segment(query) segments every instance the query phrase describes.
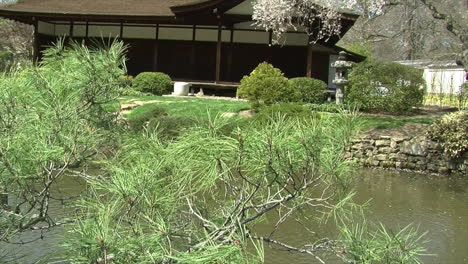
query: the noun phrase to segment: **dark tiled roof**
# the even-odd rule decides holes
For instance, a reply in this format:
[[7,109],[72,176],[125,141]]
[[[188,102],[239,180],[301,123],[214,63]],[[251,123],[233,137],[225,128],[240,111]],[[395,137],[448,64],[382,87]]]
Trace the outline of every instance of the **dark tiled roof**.
[[0,7],[0,10],[21,13],[44,13],[57,14],[100,15],[114,15],[137,16],[172,16],[174,15],[170,8],[174,6],[181,6],[195,4],[202,2],[207,2],[210,0],[19,0],[16,4]]

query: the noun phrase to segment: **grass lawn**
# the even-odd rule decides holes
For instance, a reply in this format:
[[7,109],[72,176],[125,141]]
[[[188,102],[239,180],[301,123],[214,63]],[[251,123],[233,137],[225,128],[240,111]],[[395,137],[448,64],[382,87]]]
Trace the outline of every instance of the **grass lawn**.
[[[139,97],[123,97],[118,100],[122,104],[130,103],[133,101],[159,101],[156,103],[148,104],[137,107],[130,113],[125,115],[125,117],[131,119],[151,109],[156,105],[164,108],[168,114],[175,116],[179,116],[201,118],[214,117],[226,112],[238,112],[244,110],[250,109],[250,105],[246,102],[242,101],[235,101],[215,99],[197,98],[163,97],[161,96],[143,96]],[[404,116],[372,115],[362,114],[361,119],[364,123],[364,129],[392,129],[399,128],[408,123],[431,124],[438,119],[434,117],[414,116]],[[117,111],[119,106],[118,102],[106,106],[107,111]]]
[[[215,99],[193,98],[161,97],[163,96],[146,96],[142,97],[124,97],[120,99],[120,103],[131,103],[131,100],[146,101],[160,101],[157,103],[143,105],[136,108],[130,113],[124,116],[130,119],[147,111],[156,105],[165,108],[168,114],[175,116],[180,116],[202,118],[206,118],[209,116],[213,117],[226,112],[238,112],[244,110],[250,109],[250,105],[246,102],[242,101],[235,101]],[[117,105],[112,107],[118,107],[118,103]]]
[[431,124],[435,122],[438,118],[430,117],[422,117],[400,116],[388,116],[366,115],[362,114],[360,119],[364,121],[363,128],[366,129],[392,129],[399,128],[403,126],[408,123]]

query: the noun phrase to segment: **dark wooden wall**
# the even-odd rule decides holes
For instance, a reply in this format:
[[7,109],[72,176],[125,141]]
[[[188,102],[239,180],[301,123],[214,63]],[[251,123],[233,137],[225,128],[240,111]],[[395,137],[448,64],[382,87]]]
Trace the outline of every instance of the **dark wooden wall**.
[[[156,40],[132,39],[123,39],[129,47],[127,55],[127,66],[128,74],[135,76],[140,72],[151,71],[158,71],[166,73],[175,79],[181,79],[205,81],[214,81],[216,68],[216,42],[202,42],[167,40],[158,40],[156,46]],[[282,70],[287,78],[306,76],[307,64],[307,47],[291,46],[271,46],[260,44],[228,43],[222,43],[221,56],[221,81],[234,82],[239,82],[244,75],[248,75],[258,64],[265,61]],[[328,82],[329,53],[313,52],[312,61],[312,77]],[[39,35],[39,43],[41,50],[50,45],[57,38],[44,35]],[[85,43],[92,43],[89,39]],[[74,38],[79,41],[84,39]]]

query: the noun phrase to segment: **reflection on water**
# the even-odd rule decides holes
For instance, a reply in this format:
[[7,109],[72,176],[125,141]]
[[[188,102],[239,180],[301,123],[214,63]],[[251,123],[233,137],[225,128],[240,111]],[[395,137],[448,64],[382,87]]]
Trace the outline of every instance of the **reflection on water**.
[[[64,229],[61,227],[57,227],[46,230],[39,230],[24,232],[9,243],[0,243],[0,263],[11,261],[13,263],[34,263],[42,259],[46,263],[50,262],[54,263],[59,260],[63,259],[63,251],[60,246],[64,239]],[[51,197],[54,198],[50,201],[49,210],[50,216],[54,218],[56,221],[60,221],[64,215],[68,215],[72,213],[68,205],[71,201],[76,199],[84,189],[85,185],[83,180],[77,177],[62,177],[57,183],[51,191]],[[10,204],[15,204],[15,197],[10,195],[8,200]]]
[[[404,173],[376,170],[361,170],[357,172],[355,186],[357,193],[355,198],[357,202],[362,203],[371,199],[370,208],[372,213],[368,216],[371,220],[380,221],[390,228],[400,228],[410,223],[414,223],[421,231],[428,230],[429,234],[425,237],[431,241],[427,245],[428,251],[437,255],[423,258],[423,262],[427,264],[437,263],[452,264],[468,263],[468,258],[466,253],[468,238],[468,177],[438,177],[413,173]],[[31,263],[35,260],[51,254],[55,260],[60,254],[60,249],[57,245],[63,241],[63,229],[59,228],[43,234],[44,239],[25,245],[8,245],[0,244],[0,257],[3,251],[19,256],[26,255],[19,263]],[[315,239],[308,234],[301,232],[302,224],[290,221],[275,235],[276,239],[286,241],[293,245],[299,246]],[[266,244],[266,263],[272,264],[293,263],[314,263],[312,258],[283,251],[270,249]],[[66,178],[60,184],[60,190],[56,194],[73,196],[79,193],[84,187],[82,182],[76,181],[76,178]],[[25,234],[15,242],[40,237],[41,233],[36,232]],[[53,208],[56,215],[63,214],[64,209],[60,202],[56,201]],[[331,235],[328,230],[316,230],[320,233]],[[258,227],[258,231],[266,230],[267,226],[263,225]]]
[[[400,229],[408,224],[413,223],[422,232],[428,230],[426,237],[430,242],[426,246],[429,253],[436,254],[432,256],[426,256],[421,259],[427,264],[434,264],[438,263],[451,264],[468,263],[468,257],[466,253],[468,238],[468,177],[449,177],[433,176],[415,173],[373,170],[366,169],[357,171],[355,186],[356,191],[355,202],[363,203],[371,199],[369,208],[370,212],[368,216],[369,220],[381,222],[387,227],[394,230]],[[276,235],[276,239],[287,241],[296,246],[306,245],[308,241],[315,241],[308,234],[299,232],[302,228],[301,224],[291,222]],[[310,257],[274,250],[266,246],[266,263],[276,264],[283,263],[314,263]],[[317,230],[324,235],[330,234],[330,230]],[[338,260],[330,263],[340,263]]]

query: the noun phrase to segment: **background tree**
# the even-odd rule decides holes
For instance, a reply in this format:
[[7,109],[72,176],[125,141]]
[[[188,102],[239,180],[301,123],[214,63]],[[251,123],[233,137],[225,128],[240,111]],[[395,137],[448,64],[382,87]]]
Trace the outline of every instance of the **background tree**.
[[[447,50],[454,50],[458,55],[458,61],[466,66],[468,53],[467,28],[468,20],[466,1],[449,1],[415,0],[255,0],[253,17],[256,25],[272,31],[278,41],[287,30],[304,30],[312,37],[312,41],[326,40],[340,32],[340,10],[345,9],[355,10],[361,13],[364,26],[360,29],[366,32],[362,37],[358,37],[358,41],[364,41],[379,42],[389,39],[399,40],[398,47],[405,55],[399,59],[414,59],[441,48],[449,46]],[[443,41],[436,45],[428,45],[430,37],[435,35],[434,40],[442,39],[436,34],[441,30],[439,26],[425,14],[432,15],[433,19],[442,20],[446,28],[453,36],[459,44],[449,44],[454,41]],[[383,17],[388,12],[393,17],[378,24],[378,26],[372,25],[367,26],[368,21],[380,21],[379,15]],[[389,25],[393,26],[391,30],[383,30]]]
[[[420,0],[403,0],[399,1],[393,1],[391,5],[388,5],[383,14],[375,17],[368,17],[362,16],[338,44],[349,47],[358,43],[366,43],[372,48],[372,52],[375,58],[386,60],[423,59],[435,59],[437,60],[456,59],[463,50],[463,37],[458,36],[447,29],[447,22],[443,19],[434,19],[432,10]],[[449,0],[447,1],[438,1],[437,5],[439,9],[449,13],[457,22],[459,28],[463,29],[463,23],[468,23],[466,15],[466,3],[462,1]]]
[[312,41],[327,40],[331,37],[340,33],[341,29],[341,18],[340,11],[348,10],[361,12],[368,16],[373,16],[381,14],[387,0],[257,0],[253,2],[253,16],[254,24],[267,30],[271,30],[275,36],[276,42],[289,30],[303,30],[310,36]]
[[32,56],[32,28],[31,26],[0,18],[0,72],[5,71],[16,66],[23,64],[27,64],[31,60]]

